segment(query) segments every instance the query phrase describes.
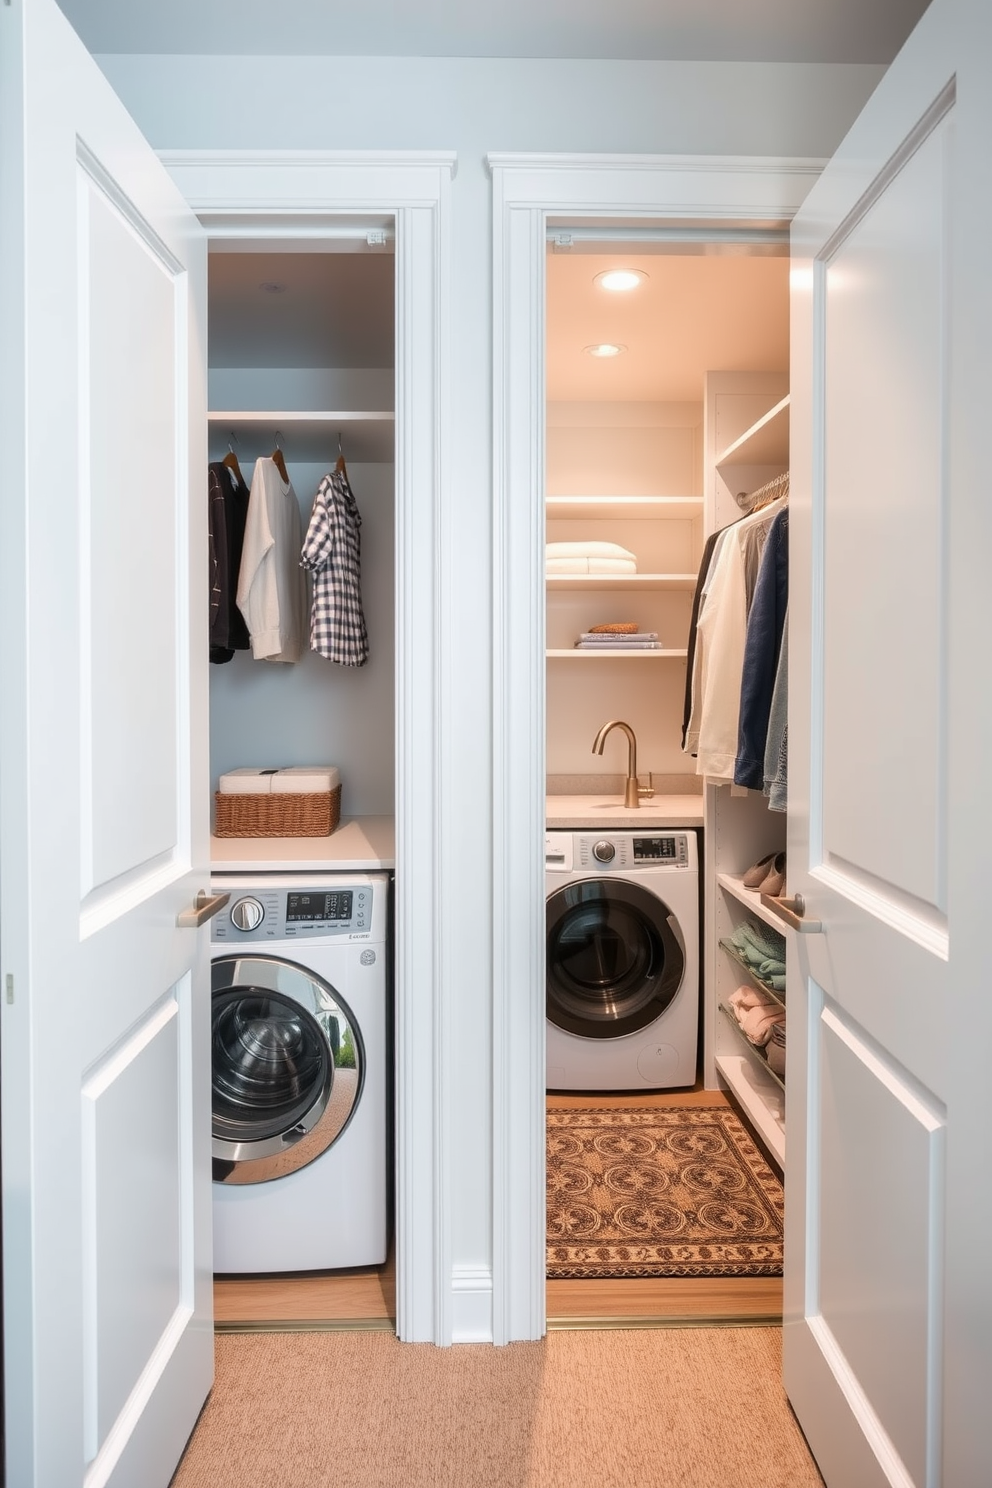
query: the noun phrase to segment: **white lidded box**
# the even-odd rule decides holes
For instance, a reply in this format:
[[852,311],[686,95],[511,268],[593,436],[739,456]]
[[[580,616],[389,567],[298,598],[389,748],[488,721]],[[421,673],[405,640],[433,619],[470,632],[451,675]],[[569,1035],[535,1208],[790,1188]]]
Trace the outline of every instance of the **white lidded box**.
[[282,768],[242,767],[221,774],[215,796],[215,835],[221,837],[294,837],[331,835],[339,823],[341,790],[339,769],[332,766],[295,766]]

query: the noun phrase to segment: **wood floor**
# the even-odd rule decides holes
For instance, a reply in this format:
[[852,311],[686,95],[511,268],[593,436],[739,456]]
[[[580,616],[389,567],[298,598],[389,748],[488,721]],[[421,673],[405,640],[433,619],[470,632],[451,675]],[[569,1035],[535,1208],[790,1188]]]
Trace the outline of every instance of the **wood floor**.
[[[645,1327],[769,1324],[781,1321],[782,1283],[780,1278],[685,1279],[564,1281],[547,1282],[548,1328]],[[215,1324],[218,1331],[247,1331],[352,1328],[393,1328],[395,1317],[395,1267],[392,1255],[384,1268],[350,1272],[311,1273],[293,1276],[217,1278],[214,1286]],[[548,1109],[586,1108],[596,1105],[658,1106],[731,1104],[722,1093],[697,1088],[692,1091],[602,1096],[590,1093],[575,1095],[548,1093]]]

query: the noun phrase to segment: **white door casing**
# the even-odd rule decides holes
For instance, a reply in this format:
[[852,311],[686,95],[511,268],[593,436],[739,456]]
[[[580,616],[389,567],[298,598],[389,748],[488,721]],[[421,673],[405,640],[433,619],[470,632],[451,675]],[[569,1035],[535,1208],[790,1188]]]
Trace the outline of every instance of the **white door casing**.
[[[493,1242],[494,1337],[497,1342],[541,1337],[545,1329],[545,937],[543,840],[545,817],[544,361],[546,236],[549,224],[576,225],[584,220],[703,226],[700,236],[747,226],[787,226],[823,165],[815,160],[729,157],[502,155],[489,156],[494,185],[494,693],[493,946],[494,1229]],[[504,1030],[511,1027],[523,1035],[507,1042]]]
[[[970,1087],[955,1052],[976,1038],[974,976],[981,964],[972,884],[987,850],[989,788],[965,762],[975,759],[976,689],[987,692],[987,659],[975,650],[974,553],[990,551],[977,449],[992,382],[973,320],[988,322],[987,273],[975,250],[989,232],[989,209],[976,206],[992,123],[992,28],[978,6],[935,0],[794,220],[793,279],[789,785],[789,886],[824,932],[793,937],[790,945],[785,1385],[828,1484],[966,1486],[988,1476],[988,1432],[971,1377],[989,1379],[989,1338],[966,1321],[969,1305],[988,1319],[988,1287],[960,1221],[969,1164],[987,1142],[987,1075],[975,1064]],[[968,1231],[983,1233],[990,1206],[972,1161]],[[945,1249],[962,1257],[961,1271],[946,1267]]]
[[51,0],[0,9],[2,66],[3,271],[2,424],[6,463],[2,589],[4,726],[2,747],[3,1229],[7,1482],[39,1488],[166,1483],[210,1386],[213,1371],[209,1135],[209,985],[206,932],[177,928],[177,916],[207,884],[205,405],[202,329],[205,309],[205,239],[195,219]]
[[213,241],[246,239],[279,242],[332,236],[338,223],[392,217],[395,223],[396,424],[395,429],[396,595],[395,616],[396,819],[395,962],[395,1110],[397,1332],[400,1339],[448,1344],[458,1332],[458,1282],[451,1261],[448,1155],[448,1005],[457,984],[443,906],[451,900],[449,877],[455,873],[450,800],[440,786],[456,777],[456,763],[446,758],[449,719],[457,706],[445,596],[457,557],[451,550],[443,413],[450,291],[448,198],[456,157],[449,152],[215,151],[164,151],[160,157]]

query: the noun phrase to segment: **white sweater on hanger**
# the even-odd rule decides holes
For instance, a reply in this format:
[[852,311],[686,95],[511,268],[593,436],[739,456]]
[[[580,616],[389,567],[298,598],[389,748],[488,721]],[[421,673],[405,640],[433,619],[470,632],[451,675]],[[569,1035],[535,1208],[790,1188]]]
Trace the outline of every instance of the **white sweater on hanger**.
[[301,514],[292,483],[284,482],[272,457],[263,457],[256,460],[251,487],[236,601],[248,625],[254,658],[290,663],[299,661],[303,650],[306,619],[306,580],[299,565],[302,540]]
[[[749,528],[770,523],[783,504],[780,499],[732,526],[711,562],[711,573],[697,623],[697,646],[701,655],[698,731],[693,740],[697,754],[696,773],[715,780],[733,780],[737,754],[742,675],[747,623],[747,590],[744,548]],[[694,722],[697,698],[693,698]]]

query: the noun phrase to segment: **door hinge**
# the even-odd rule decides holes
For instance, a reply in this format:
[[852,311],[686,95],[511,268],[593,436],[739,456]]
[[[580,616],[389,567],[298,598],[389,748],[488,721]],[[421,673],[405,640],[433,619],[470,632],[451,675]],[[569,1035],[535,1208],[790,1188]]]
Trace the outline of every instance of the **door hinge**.
[[573,243],[573,237],[571,233],[567,232],[561,232],[555,234],[553,239],[554,249],[557,252],[571,250]]
[[[8,1005],[14,1004],[14,979],[13,974],[7,973],[5,978],[6,1000]],[[5,3],[9,3],[9,0],[5,0]]]
[[384,229],[372,229],[367,232],[366,238],[368,247],[374,247],[385,246],[386,242],[386,233]]

